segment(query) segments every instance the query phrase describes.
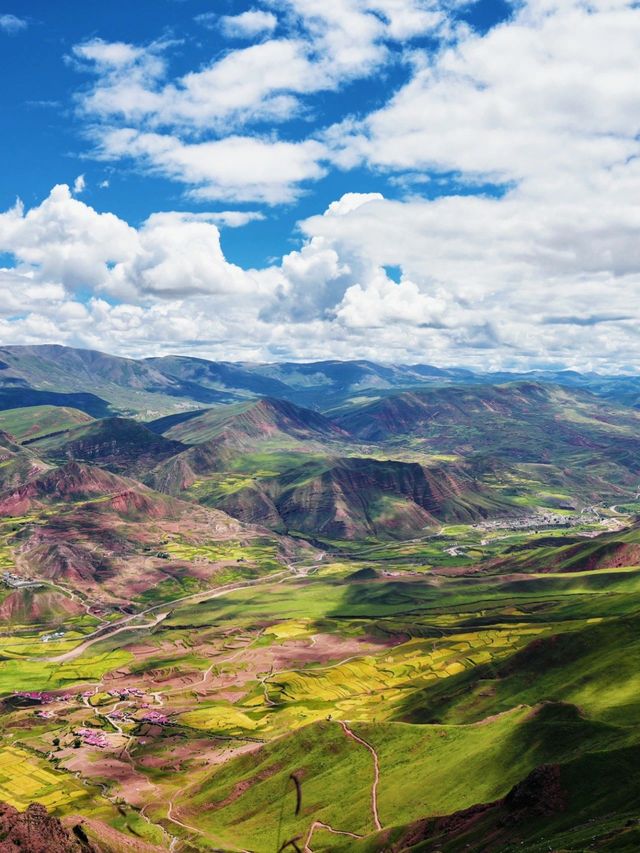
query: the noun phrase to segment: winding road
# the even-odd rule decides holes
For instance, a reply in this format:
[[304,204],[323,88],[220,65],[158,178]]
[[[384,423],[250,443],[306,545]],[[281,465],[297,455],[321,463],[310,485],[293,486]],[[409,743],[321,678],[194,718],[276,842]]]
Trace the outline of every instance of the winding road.
[[[269,576],[240,584],[231,584],[213,590],[209,590],[180,597],[145,609],[135,614],[128,616],[109,626],[102,626],[87,636],[80,644],[69,651],[53,657],[29,657],[27,660],[54,663],[62,663],[76,658],[92,645],[125,631],[134,631],[153,628],[168,616],[172,608],[177,604],[188,602],[202,602],[225,596],[231,593],[246,589],[256,585],[274,582],[279,583],[299,577],[298,573],[279,572]],[[160,611],[154,621],[140,624],[136,624],[135,620]]]
[[374,780],[371,793],[372,809],[373,818],[376,830],[380,831],[383,827],[379,818],[377,794],[380,774],[379,767],[379,759],[376,750],[367,742],[353,732],[344,721],[338,721],[344,732],[347,736],[368,749],[372,756],[374,765]]

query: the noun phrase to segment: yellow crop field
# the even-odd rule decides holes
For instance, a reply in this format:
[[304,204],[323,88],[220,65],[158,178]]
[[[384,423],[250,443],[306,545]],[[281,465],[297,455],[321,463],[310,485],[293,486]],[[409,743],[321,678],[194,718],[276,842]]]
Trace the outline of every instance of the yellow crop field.
[[485,631],[457,636],[453,642],[441,641],[442,645],[416,638],[398,646],[383,657],[364,656],[337,664],[280,672],[268,678],[266,684],[270,699],[279,704],[304,701],[338,702],[359,695],[361,703],[366,697],[384,690],[389,701],[397,690],[401,696],[407,683],[424,683],[439,678],[447,678],[479,663],[496,659],[538,633],[538,629],[527,628],[516,631]]
[[252,719],[241,710],[229,704],[221,703],[215,706],[188,712],[182,715],[181,722],[186,725],[194,728],[236,735],[259,728],[260,723]]
[[39,764],[36,759],[27,752],[15,746],[0,748],[0,799],[23,811],[33,801],[41,803],[51,810],[57,810],[69,803],[85,796],[86,791],[73,776],[52,770]]
[[306,636],[310,633],[308,623],[300,620],[288,620],[269,627],[266,633],[269,635],[275,636],[277,640],[288,639],[300,636]]

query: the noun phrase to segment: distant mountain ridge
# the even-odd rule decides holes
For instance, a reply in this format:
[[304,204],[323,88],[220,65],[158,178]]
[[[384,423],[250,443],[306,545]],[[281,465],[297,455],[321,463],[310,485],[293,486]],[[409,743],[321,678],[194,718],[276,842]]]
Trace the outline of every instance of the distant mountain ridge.
[[632,406],[640,406],[640,378],[633,376],[609,376],[571,371],[485,372],[454,367],[444,368],[426,364],[386,365],[364,360],[264,363],[217,361],[188,356],[167,356],[135,359],[58,345],[0,347],[0,409],[39,405],[58,405],[75,407],[94,417],[121,414],[149,420],[206,406],[215,406],[261,397],[277,398],[322,411],[337,410],[356,394],[367,396],[374,402],[376,397],[403,390],[479,384],[496,384],[519,380],[552,382],[563,387],[588,390],[606,399]]

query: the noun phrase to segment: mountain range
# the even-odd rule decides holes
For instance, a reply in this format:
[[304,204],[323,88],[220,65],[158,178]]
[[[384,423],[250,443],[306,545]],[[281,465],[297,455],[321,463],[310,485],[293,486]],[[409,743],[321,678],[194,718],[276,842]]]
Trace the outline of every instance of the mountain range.
[[333,361],[269,364],[218,362],[186,356],[170,356],[138,360],[56,345],[0,347],[0,409],[39,404],[74,407],[95,417],[110,413],[127,415],[146,420],[203,406],[237,402],[252,398],[269,397],[291,401],[304,407],[329,412],[356,396],[374,401],[379,397],[400,389],[446,387],[458,385],[494,385],[517,381],[540,381],[574,389],[583,389],[605,399],[631,406],[640,405],[640,379],[632,375],[605,376],[593,373],[581,374],[571,370],[518,373],[475,372],[462,368],[445,369],[426,365],[382,365],[366,361]]
[[321,853],[436,851],[487,853],[638,849],[640,681],[637,665],[640,552],[640,415],[638,378],[575,373],[481,374],[463,369],[332,361],[309,364],[237,364],[180,356],[136,360],[54,346],[1,348],[0,355],[0,806],[11,850],[32,842],[34,825],[51,849],[122,853],[311,850]]
[[[410,538],[444,523],[522,514],[529,504],[579,508],[598,498],[623,495],[634,486],[640,469],[639,410],[611,399],[616,376],[604,395],[605,379],[598,378],[598,394],[584,389],[588,381],[570,373],[572,386],[530,379],[490,384],[468,371],[418,367],[385,367],[364,362],[326,362],[310,365],[231,365],[175,356],[137,361],[60,347],[3,348],[2,387],[25,395],[24,405],[0,412],[6,460],[0,472],[5,487],[20,485],[48,467],[77,462],[134,477],[159,492],[221,510],[244,522],[266,525],[276,532],[340,540],[374,537]],[[84,395],[100,392],[103,418],[67,404],[67,395]],[[184,409],[144,421],[141,409],[131,412],[126,407],[133,401],[145,405],[164,406],[168,400]],[[62,394],[64,406],[32,405],[32,394]],[[316,402],[313,408],[304,407],[290,398]],[[208,406],[188,409],[198,398]]]

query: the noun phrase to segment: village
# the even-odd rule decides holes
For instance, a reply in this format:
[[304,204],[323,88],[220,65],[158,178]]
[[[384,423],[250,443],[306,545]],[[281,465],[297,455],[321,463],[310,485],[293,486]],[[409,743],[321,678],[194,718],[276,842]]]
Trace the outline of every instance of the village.
[[[122,727],[126,725],[132,731],[142,724],[153,726],[164,726],[171,725],[172,721],[167,715],[152,708],[150,702],[155,701],[155,697],[148,697],[143,690],[135,687],[107,690],[109,691],[87,690],[80,693],[57,693],[42,691],[18,691],[12,697],[15,704],[35,707],[34,716],[43,720],[52,720],[67,712],[69,703],[80,704],[92,709],[97,717],[107,721],[113,731],[105,730],[100,723],[93,724],[85,722],[81,725],[71,727],[64,743],[57,737],[56,749],[70,746],[77,749],[82,746],[105,749],[113,746],[110,735],[122,736],[124,732]],[[102,705],[114,703],[111,711],[103,712],[99,709]],[[127,705],[126,709],[117,708],[122,704]]]
[[4,571],[2,577],[2,581],[5,586],[12,589],[36,589],[43,586],[42,582],[29,578],[23,578],[9,571]]

